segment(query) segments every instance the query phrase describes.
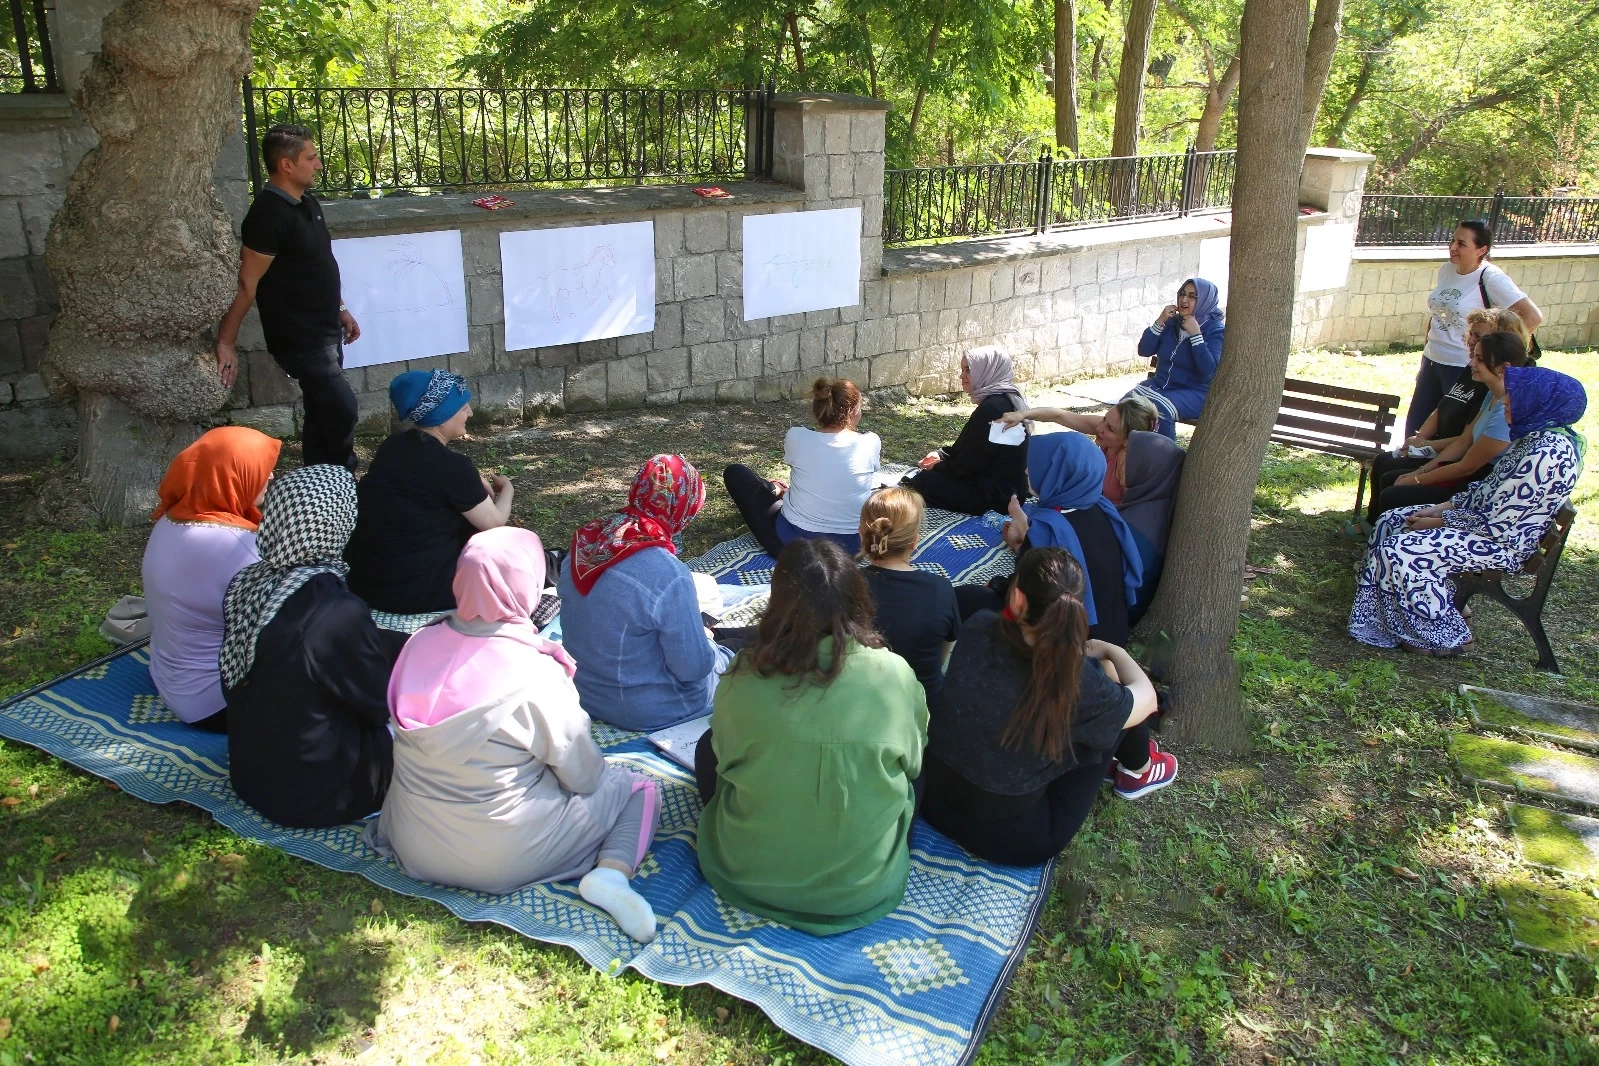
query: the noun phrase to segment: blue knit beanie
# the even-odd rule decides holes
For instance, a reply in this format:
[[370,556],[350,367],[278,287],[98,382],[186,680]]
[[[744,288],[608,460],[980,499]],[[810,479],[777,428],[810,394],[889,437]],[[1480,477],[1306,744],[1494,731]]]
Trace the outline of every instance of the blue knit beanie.
[[392,379],[389,388],[391,403],[400,419],[419,427],[431,427],[441,425],[457,413],[471,398],[464,377],[444,370],[422,371],[406,371]]

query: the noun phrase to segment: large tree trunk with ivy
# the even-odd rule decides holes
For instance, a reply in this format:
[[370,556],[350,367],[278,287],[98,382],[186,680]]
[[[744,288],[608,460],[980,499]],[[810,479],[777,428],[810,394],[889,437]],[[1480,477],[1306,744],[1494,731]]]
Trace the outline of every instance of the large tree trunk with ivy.
[[1230,643],[1237,630],[1254,492],[1280,401],[1291,341],[1297,231],[1298,179],[1302,162],[1300,130],[1307,15],[1306,5],[1275,0],[1246,0],[1242,24],[1237,176],[1234,192],[1229,292],[1248,295],[1248,310],[1229,320],[1226,347],[1185,462],[1164,574],[1143,633],[1163,632],[1172,640],[1166,673],[1174,714],[1167,733],[1177,742],[1236,752],[1246,749],[1249,737]]
[[227,394],[218,377],[210,336],[234,295],[239,248],[213,185],[213,167],[223,141],[238,122],[239,83],[249,65],[248,32],[259,0],[126,0],[104,20],[102,49],[74,99],[100,137],[99,146],[86,155],[71,179],[64,204],[49,232],[46,262],[60,292],[60,312],[50,332],[48,372],[76,388],[81,422],[77,465],[101,520],[115,525],[147,518],[161,474],[173,455],[197,436],[200,421],[222,406]]

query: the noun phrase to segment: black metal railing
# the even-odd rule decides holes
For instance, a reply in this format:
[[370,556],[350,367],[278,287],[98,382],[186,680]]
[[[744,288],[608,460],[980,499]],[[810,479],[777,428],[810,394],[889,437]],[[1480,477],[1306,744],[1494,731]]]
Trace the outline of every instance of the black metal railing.
[[9,0],[9,25],[10,47],[0,52],[0,92],[11,93],[61,92],[50,39],[44,0]]
[[1482,219],[1493,229],[1495,245],[1586,242],[1599,242],[1599,198],[1533,197],[1506,196],[1502,192],[1489,196],[1432,196],[1371,193],[1363,195],[1357,237],[1358,245],[1430,245],[1447,243],[1461,219]]
[[476,188],[547,184],[583,185],[764,177],[770,175],[772,152],[772,87],[737,90],[418,88],[257,88],[247,80],[244,86],[246,129],[256,187],[267,177],[259,156],[259,139],[272,124],[292,123],[309,127],[315,136],[325,165],[316,190],[334,196],[372,190]]
[[1086,159],[1057,155],[1046,147],[1036,161],[1012,164],[981,164],[889,170],[885,175],[884,240],[887,244],[1032,232],[1122,221],[1183,216],[1193,212],[1223,209],[1230,204],[1236,165],[1235,151],[1197,152],[1191,148],[1182,154]]

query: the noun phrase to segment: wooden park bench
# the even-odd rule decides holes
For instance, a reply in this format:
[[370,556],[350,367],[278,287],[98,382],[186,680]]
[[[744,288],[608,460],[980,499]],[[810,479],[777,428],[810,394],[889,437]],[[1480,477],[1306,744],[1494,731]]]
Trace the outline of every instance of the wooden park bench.
[[1503,571],[1464,572],[1454,576],[1456,590],[1454,603],[1457,609],[1464,611],[1473,595],[1484,594],[1506,607],[1522,621],[1532,638],[1538,653],[1537,669],[1559,674],[1559,668],[1541,619],[1545,602],[1571,527],[1578,513],[1569,503],[1562,506],[1536,548],[1523,565],[1518,575],[1536,577],[1532,591],[1524,597],[1513,597],[1504,589],[1503,580],[1516,575]]
[[1397,415],[1399,396],[1287,378],[1271,439],[1279,444],[1355,459],[1361,468],[1354,513],[1360,512],[1373,459],[1386,448]]

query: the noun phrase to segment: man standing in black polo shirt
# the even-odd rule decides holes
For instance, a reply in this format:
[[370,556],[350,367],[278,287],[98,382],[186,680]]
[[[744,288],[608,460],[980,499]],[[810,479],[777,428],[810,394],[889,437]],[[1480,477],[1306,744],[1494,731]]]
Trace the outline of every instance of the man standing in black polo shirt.
[[344,376],[342,346],[360,337],[359,325],[341,302],[339,269],[319,201],[308,191],[323,165],[309,129],[293,125],[277,125],[266,131],[261,152],[270,178],[256,196],[242,224],[242,246],[237,295],[219,327],[216,351],[222,383],[231,388],[237,376],[236,342],[241,323],[252,302],[257,302],[268,351],[285,373],[299,382],[304,406],[303,464],[334,464],[354,470],[357,464],[352,440],[359,410],[354,392]]

